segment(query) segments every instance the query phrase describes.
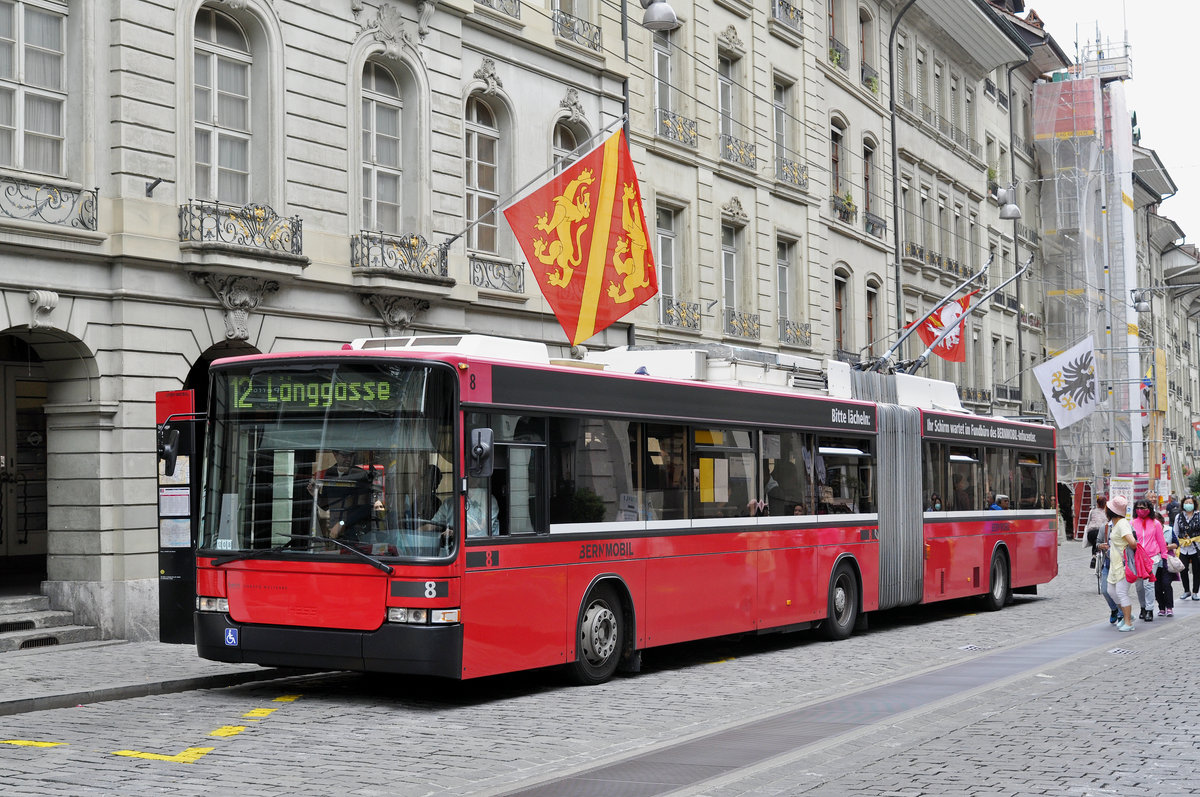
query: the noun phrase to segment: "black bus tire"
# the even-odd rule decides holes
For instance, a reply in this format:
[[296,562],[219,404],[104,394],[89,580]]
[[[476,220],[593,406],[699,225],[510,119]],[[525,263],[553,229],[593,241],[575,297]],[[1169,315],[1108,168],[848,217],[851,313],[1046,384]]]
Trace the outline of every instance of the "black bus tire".
[[998,611],[1012,600],[1012,591],[1007,556],[1002,552],[998,551],[994,553],[989,571],[989,590],[983,597],[984,608],[988,611]]
[[579,618],[576,634],[576,659],[570,666],[570,672],[575,682],[581,685],[593,685],[602,683],[610,679],[617,669],[623,651],[625,630],[621,603],[614,589],[606,584],[600,584],[591,590],[584,602]]
[[822,632],[827,639],[840,640],[850,636],[854,628],[859,610],[858,585],[853,568],[843,561],[835,569],[831,577],[829,586],[826,618],[821,625]]

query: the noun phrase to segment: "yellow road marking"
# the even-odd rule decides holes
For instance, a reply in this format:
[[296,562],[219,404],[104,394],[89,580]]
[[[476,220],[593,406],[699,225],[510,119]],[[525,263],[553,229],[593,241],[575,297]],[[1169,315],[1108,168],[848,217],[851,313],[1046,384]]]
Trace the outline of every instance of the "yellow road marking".
[[244,718],[255,719],[255,720],[267,717],[278,709],[270,708],[256,708],[242,715]]
[[214,749],[213,747],[191,747],[174,756],[128,750],[113,751],[113,755],[169,762],[190,764],[194,763]]
[[274,698],[273,702],[294,702],[299,699],[302,695],[296,694],[294,695],[285,695]]
[[209,733],[210,736],[221,737],[227,737],[236,735],[242,732],[246,729],[246,726],[223,726]]
[[29,740],[0,740],[0,743],[14,745],[18,746],[37,747],[45,748],[46,747],[63,746],[67,743],[60,743]]

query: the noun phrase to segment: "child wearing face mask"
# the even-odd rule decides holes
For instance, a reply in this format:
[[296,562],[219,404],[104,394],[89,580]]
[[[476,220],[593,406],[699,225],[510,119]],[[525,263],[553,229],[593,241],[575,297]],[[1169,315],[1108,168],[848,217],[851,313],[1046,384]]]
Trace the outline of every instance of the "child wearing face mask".
[[1156,518],[1152,503],[1147,499],[1141,499],[1135,503],[1132,525],[1138,544],[1150,558],[1153,568],[1150,572],[1142,573],[1139,568],[1139,577],[1136,583],[1141,610],[1141,620],[1149,622],[1154,620],[1155,592],[1156,576],[1154,572],[1162,561],[1167,550],[1162,525]]
[[[1164,532],[1165,552],[1156,570],[1155,594],[1159,609],[1159,616],[1173,617],[1174,600],[1173,591],[1173,583],[1176,574],[1172,573],[1167,566],[1167,556],[1177,555],[1179,545],[1174,523],[1164,523]],[[1159,515],[1160,522],[1164,521],[1163,515]]]
[[[1184,564],[1184,570],[1180,573],[1183,589],[1181,600],[1200,600],[1200,512],[1196,511],[1200,506],[1195,495],[1190,495],[1185,497],[1182,503],[1182,510],[1176,518],[1174,530],[1179,543],[1179,555]],[[1192,577],[1189,581],[1189,570]]]

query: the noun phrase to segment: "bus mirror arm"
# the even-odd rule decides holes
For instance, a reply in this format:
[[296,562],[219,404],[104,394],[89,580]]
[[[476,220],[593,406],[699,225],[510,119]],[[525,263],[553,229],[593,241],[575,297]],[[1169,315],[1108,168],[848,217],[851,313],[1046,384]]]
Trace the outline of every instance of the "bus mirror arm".
[[159,458],[163,460],[163,471],[166,476],[174,476],[178,454],[180,431],[177,427],[173,427],[164,423],[159,429],[159,443],[158,450]]
[[494,468],[493,449],[493,430],[489,428],[478,428],[472,430],[471,437],[469,475],[473,477],[486,477],[491,476]]

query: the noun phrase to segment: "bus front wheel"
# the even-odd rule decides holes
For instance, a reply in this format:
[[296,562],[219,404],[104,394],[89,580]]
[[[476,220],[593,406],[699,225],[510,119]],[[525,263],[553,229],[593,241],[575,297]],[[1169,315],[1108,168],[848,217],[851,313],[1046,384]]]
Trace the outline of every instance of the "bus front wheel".
[[828,596],[827,616],[820,627],[825,637],[832,640],[839,640],[849,637],[856,623],[859,607],[857,581],[852,568],[844,562],[837,566],[831,578]]
[[589,593],[580,616],[576,637],[576,659],[571,666],[571,672],[576,682],[582,685],[594,685],[608,680],[616,671],[623,648],[625,632],[621,605],[614,589],[610,586],[601,584]]

